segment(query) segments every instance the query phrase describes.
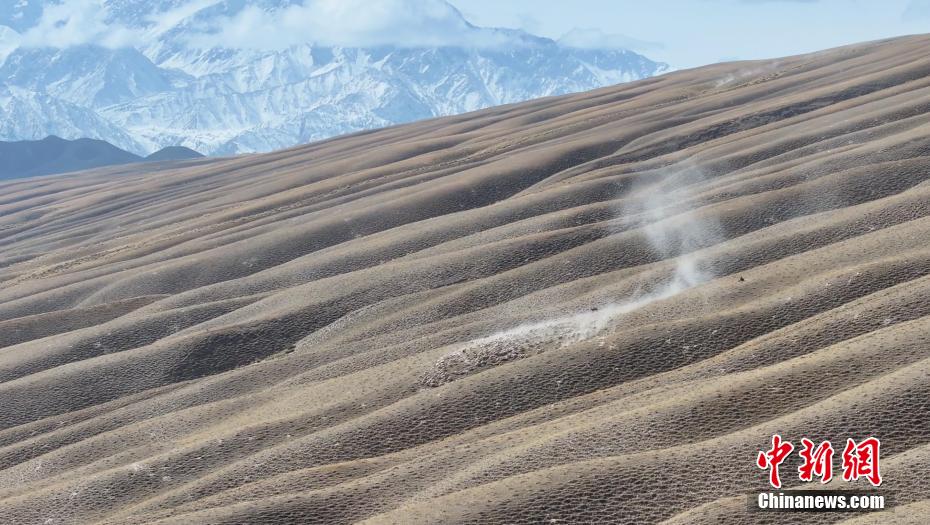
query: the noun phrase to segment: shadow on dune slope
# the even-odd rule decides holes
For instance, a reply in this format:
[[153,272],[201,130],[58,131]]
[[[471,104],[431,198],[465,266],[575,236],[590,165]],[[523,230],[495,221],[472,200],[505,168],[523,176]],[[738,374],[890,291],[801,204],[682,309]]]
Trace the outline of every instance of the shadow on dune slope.
[[[764,62],[719,64],[587,93],[546,99],[344,137],[283,151],[158,171],[92,172],[0,184],[0,523],[378,523],[757,522],[769,516],[748,513],[743,495],[767,486],[753,459],[772,434],[833,440],[874,435],[882,438],[885,484],[899,507],[881,519],[901,518],[928,505],[930,355],[930,36],[915,36]],[[771,522],[837,522],[867,516],[775,514]]]

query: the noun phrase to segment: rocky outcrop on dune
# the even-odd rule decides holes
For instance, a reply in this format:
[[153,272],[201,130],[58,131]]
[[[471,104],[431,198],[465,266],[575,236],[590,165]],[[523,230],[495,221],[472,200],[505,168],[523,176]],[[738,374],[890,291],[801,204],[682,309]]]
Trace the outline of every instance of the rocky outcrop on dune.
[[833,522],[865,518],[848,513],[749,514],[744,495],[768,486],[754,459],[774,435],[834,440],[875,435],[882,439],[884,490],[893,491],[897,510],[880,514],[881,520],[904,519],[928,505],[930,338],[930,36],[914,36],[771,61],[719,64],[577,95],[550,98],[334,139],[280,152],[149,171],[146,165],[1,184],[0,205],[0,523],[466,523],[669,522],[680,523]]

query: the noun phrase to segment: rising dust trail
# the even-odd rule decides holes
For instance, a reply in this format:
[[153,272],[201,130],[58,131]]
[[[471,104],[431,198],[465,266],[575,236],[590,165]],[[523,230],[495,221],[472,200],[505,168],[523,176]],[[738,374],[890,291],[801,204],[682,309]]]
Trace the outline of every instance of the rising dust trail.
[[586,311],[553,319],[525,324],[466,342],[441,358],[424,381],[428,386],[436,386],[482,369],[549,350],[560,348],[602,335],[624,315],[657,301],[672,297],[712,279],[714,275],[704,268],[692,252],[721,241],[718,225],[697,216],[693,209],[679,210],[675,206],[694,197],[694,188],[706,179],[701,172],[692,168],[660,176],[660,183],[645,187],[636,193],[635,204],[618,209],[617,216],[634,218],[650,244],[663,260],[674,260],[675,266],[671,280],[646,293],[634,293],[632,297],[624,301],[611,303]]

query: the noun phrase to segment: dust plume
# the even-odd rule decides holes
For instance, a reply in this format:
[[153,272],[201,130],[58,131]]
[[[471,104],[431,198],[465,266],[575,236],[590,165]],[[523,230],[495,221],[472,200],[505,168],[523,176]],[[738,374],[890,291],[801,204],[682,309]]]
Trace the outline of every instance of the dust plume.
[[660,283],[641,283],[629,297],[562,317],[524,324],[467,342],[441,358],[423,382],[430,386],[436,386],[462,376],[506,362],[584,341],[607,333],[624,315],[657,301],[667,299],[712,279],[714,275],[697,256],[695,251],[722,241],[719,225],[714,219],[701,217],[693,208],[697,190],[705,180],[704,174],[695,167],[686,167],[670,173],[658,173],[658,182],[642,186],[633,192],[629,203],[618,207],[617,217],[625,220],[645,236],[648,244],[661,260],[668,260],[674,263],[670,278]]

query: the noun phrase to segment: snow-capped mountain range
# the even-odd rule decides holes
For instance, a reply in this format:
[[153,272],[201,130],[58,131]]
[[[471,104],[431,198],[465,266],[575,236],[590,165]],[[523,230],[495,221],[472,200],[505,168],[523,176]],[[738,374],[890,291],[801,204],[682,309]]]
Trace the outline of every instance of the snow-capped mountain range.
[[[414,45],[386,42],[383,26],[350,27],[357,42],[340,42],[338,36],[308,37],[287,23],[303,16],[321,17],[306,2],[330,3],[322,0],[11,0],[0,7],[0,140],[38,139],[49,135],[98,138],[142,156],[167,146],[181,145],[215,156],[277,149],[341,134],[546,96],[582,91],[650,76],[666,70],[666,66],[624,49],[582,49],[514,30],[482,28],[469,24],[452,6],[443,2],[425,2],[432,11],[402,12],[405,21],[421,15],[435,18],[421,20],[423,27],[440,28],[435,35],[413,26]],[[385,0],[391,9],[411,9],[410,0]],[[312,26],[318,34],[326,34],[326,26]],[[262,38],[253,39],[248,35],[261,31]]]

